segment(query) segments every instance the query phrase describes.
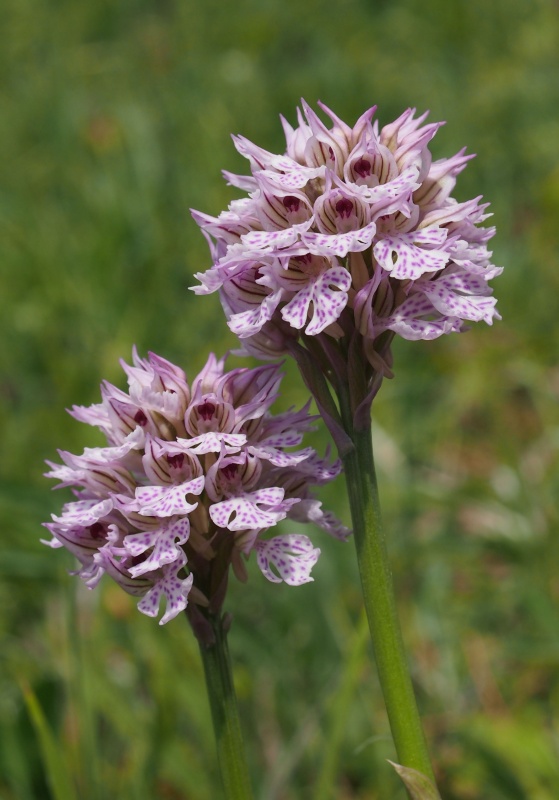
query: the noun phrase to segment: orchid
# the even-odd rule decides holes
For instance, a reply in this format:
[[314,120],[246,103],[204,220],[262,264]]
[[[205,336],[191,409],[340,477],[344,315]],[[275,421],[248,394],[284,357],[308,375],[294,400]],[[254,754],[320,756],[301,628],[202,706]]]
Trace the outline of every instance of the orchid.
[[81,456],[59,451],[63,464],[50,463],[49,476],[74,489],[75,498],[45,525],[52,535],[49,546],[67,548],[79,561],[78,575],[92,589],[106,573],[128,593],[139,597],[138,610],[151,617],[157,616],[162,598],[167,602],[160,624],[166,623],[187,608],[195,629],[204,624],[197,608],[215,614],[222,606],[230,566],[241,581],[247,579],[246,559],[254,551],[258,567],[268,580],[293,586],[312,581],[311,571],[321,553],[306,535],[287,534],[266,538],[266,532],[288,517],[299,522],[313,522],[341,540],[350,532],[311,495],[310,487],[330,481],[340,472],[340,463],[321,459],[312,447],[296,449],[314,422],[306,407],[273,416],[269,410],[278,393],[281,377],[278,365],[225,372],[225,360],[211,356],[190,387],[183,370],[151,352],[146,360],[133,351],[133,365],[121,363],[130,383],[127,393],[105,382],[101,388],[102,402],[87,408],[73,407],[73,417],[101,429],[107,440],[107,447],[86,448]]
[[[409,108],[395,121],[382,127],[373,118],[376,108],[368,109],[351,128],[322,103],[318,104],[331,121],[331,128],[303,101],[295,128],[282,118],[286,139],[286,153],[275,155],[239,136],[232,137],[237,150],[249,161],[251,176],[224,174],[229,184],[249,194],[234,201],[217,218],[193,210],[193,216],[209,241],[214,265],[198,275],[197,295],[219,291],[230,329],[244,342],[244,351],[267,359],[288,351],[297,357],[296,342],[324,355],[324,372],[335,371],[337,380],[350,384],[353,410],[373,398],[383,377],[391,376],[390,344],[395,334],[410,340],[433,339],[447,333],[461,331],[471,322],[500,319],[488,282],[503,271],[492,264],[487,244],[495,229],[481,226],[489,215],[481,197],[459,203],[452,196],[457,177],[473,156],[462,150],[454,156],[434,161],[428,146],[442,123],[424,124],[426,117]],[[342,360],[333,356],[341,350]]]

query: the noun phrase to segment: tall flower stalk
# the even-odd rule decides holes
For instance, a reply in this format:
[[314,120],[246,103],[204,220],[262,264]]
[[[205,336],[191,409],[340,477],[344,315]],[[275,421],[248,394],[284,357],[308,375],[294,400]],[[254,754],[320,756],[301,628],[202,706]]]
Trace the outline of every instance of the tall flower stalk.
[[219,615],[208,614],[206,619],[213,632],[213,641],[199,642],[214,729],[218,761],[224,789],[227,800],[252,800],[252,791],[244,747],[227,638],[227,619]]
[[190,386],[182,369],[154,354],[143,360],[135,351],[132,365],[121,363],[128,377],[128,393],[104,382],[101,389],[102,403],[88,407],[73,407],[72,416],[102,430],[108,446],[85,449],[82,455],[59,451],[63,464],[50,463],[49,477],[57,479],[61,487],[72,486],[75,497],[46,526],[53,538],[45,544],[70,550],[80,563],[77,573],[91,589],[107,574],[129,594],[139,597],[138,610],[155,618],[164,599],[166,605],[160,625],[185,612],[200,645],[214,726],[219,763],[227,799],[250,800],[251,794],[227,641],[230,616],[223,611],[230,570],[243,582],[248,576],[246,561],[253,552],[259,569],[269,581],[296,586],[312,581],[311,572],[321,552],[306,535],[290,533],[269,538],[268,531],[284,519],[315,523],[328,533],[344,541],[350,532],[312,496],[311,487],[329,482],[340,473],[341,465],[319,457],[312,447],[299,448],[304,434],[314,425],[307,406],[277,415],[269,413],[282,379],[277,365],[226,372],[224,360],[212,356]]
[[198,276],[197,294],[219,291],[230,329],[242,340],[244,352],[269,360],[288,352],[294,358],[343,459],[352,516],[363,592],[379,674],[398,757],[404,768],[414,769],[431,779],[433,774],[418,713],[402,639],[380,513],[371,442],[371,406],[384,378],[392,376],[391,344],[396,334],[408,340],[430,339],[465,330],[469,322],[499,320],[488,282],[503,270],[491,264],[487,243],[495,231],[480,225],[488,216],[480,197],[462,203],[451,197],[457,177],[472,157],[462,150],[451,158],[433,161],[429,146],[441,123],[424,124],[426,114],[416,117],[415,109],[408,109],[397,120],[381,128],[373,119],[375,108],[366,111],[351,128],[324,105],[319,105],[331,122],[330,127],[303,101],[296,128],[283,120],[287,151],[275,155],[239,136],[233,137],[237,150],[249,160],[251,175],[224,174],[229,184],[247,193],[217,217],[192,212],[209,242],[214,265]]

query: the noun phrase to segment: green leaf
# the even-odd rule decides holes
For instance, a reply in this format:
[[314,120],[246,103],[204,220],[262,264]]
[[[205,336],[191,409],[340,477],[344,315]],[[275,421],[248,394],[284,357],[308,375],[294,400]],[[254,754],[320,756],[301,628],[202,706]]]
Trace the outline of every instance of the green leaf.
[[440,795],[435,785],[422,773],[414,769],[405,767],[390,761],[389,762],[396,771],[402,780],[410,796],[411,800],[441,800]]
[[38,738],[43,762],[45,768],[47,780],[55,800],[77,800],[76,793],[66,764],[62,756],[60,748],[50,728],[35,694],[30,687],[22,683],[21,687],[27,708]]

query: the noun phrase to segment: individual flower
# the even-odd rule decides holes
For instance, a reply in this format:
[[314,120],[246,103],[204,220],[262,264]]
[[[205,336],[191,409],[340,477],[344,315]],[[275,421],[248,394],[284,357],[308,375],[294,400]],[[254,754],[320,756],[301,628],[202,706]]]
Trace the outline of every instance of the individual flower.
[[315,523],[342,541],[350,532],[312,496],[311,487],[331,481],[340,472],[340,464],[319,458],[313,447],[299,448],[305,432],[313,426],[307,407],[273,416],[269,410],[278,393],[281,377],[278,364],[225,371],[225,360],[212,356],[189,387],[184,371],[153,353],[143,360],[134,349],[132,366],[122,362],[130,386],[127,393],[105,382],[101,387],[102,403],[88,407],[74,407],[70,413],[79,420],[101,429],[107,440],[107,447],[86,448],[81,456],[59,451],[63,464],[52,464],[47,476],[59,480],[59,486],[72,487],[75,499],[65,504],[61,514],[45,525],[54,538],[46,543],[55,548],[66,547],[79,561],[77,573],[92,589],[106,572],[127,592],[140,598],[137,608],[146,615],[157,616],[162,598],[167,602],[161,625],[187,608],[193,624],[201,622],[196,607],[216,613],[223,603],[230,565],[241,580],[246,578],[245,560],[254,550],[258,566],[269,581],[297,585],[312,581],[311,571],[320,553],[307,536],[295,533],[267,538],[268,530],[284,519]]
[[[297,356],[296,341],[310,349],[316,359],[317,339],[326,361],[325,371],[337,369],[337,379],[352,386],[355,407],[373,395],[384,375],[390,375],[390,344],[395,333],[409,340],[430,339],[464,329],[470,322],[500,319],[488,282],[503,270],[491,264],[487,244],[495,229],[483,227],[487,208],[480,197],[461,203],[452,197],[457,177],[472,157],[462,150],[452,157],[433,161],[428,146],[442,123],[425,124],[426,113],[417,117],[415,109],[408,109],[397,120],[381,128],[373,118],[375,108],[366,111],[351,128],[323,104],[318,104],[332,122],[329,128],[303,100],[295,129],[283,119],[287,152],[277,156],[240,137],[233,137],[237,150],[249,160],[251,176],[224,174],[228,182],[249,195],[235,201],[216,218],[194,211],[193,215],[211,245],[213,267],[196,275],[200,284],[192,288],[198,295],[219,291],[231,330],[245,343],[245,350],[266,359],[288,350]],[[340,370],[331,361],[336,347],[346,365]],[[360,391],[358,370],[366,374]]]

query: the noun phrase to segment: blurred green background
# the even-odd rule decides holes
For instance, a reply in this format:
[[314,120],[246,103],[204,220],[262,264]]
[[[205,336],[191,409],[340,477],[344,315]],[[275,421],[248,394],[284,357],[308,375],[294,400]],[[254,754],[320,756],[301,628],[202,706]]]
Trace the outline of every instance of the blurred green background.
[[[558,529],[559,359],[557,222],[559,214],[559,6],[552,0],[391,0],[241,0],[236,2],[3,0],[0,172],[1,305],[0,404],[2,418],[0,604],[0,800],[59,800],[73,787],[81,800],[209,800],[220,796],[202,669],[192,635],[179,619],[162,629],[136,612],[133,601],[108,583],[92,594],[67,575],[72,560],[39,544],[42,522],[63,503],[41,474],[58,447],[76,452],[97,442],[93,432],[63,412],[71,404],[96,402],[102,377],[124,386],[117,359],[149,348],[181,364],[194,376],[211,348],[220,353],[233,345],[215,296],[196,299],[189,290],[193,273],[210,265],[206,244],[189,215],[189,206],[217,215],[236,194],[222,182],[220,170],[246,171],[228,136],[237,132],[275,152],[284,148],[279,112],[293,122],[300,95],[313,105],[320,98],[350,123],[374,102],[384,124],[412,105],[448,122],[431,145],[435,159],[451,155],[464,145],[478,156],[459,179],[456,195],[460,201],[483,193],[495,212],[495,262],[507,268],[494,285],[504,322],[431,343],[397,342],[396,375],[375,401],[376,445],[386,526],[418,694],[444,800],[555,800],[559,795],[559,548]],[[268,584],[252,564],[248,586],[232,585],[228,605],[235,618],[230,644],[257,799],[261,800],[402,800],[404,794],[384,760],[394,755],[363,628],[352,544],[343,546],[315,533],[323,552],[312,584],[296,589]],[[39,702],[47,726],[42,747],[23,700],[24,689]],[[283,405],[305,402],[305,391],[289,364]],[[349,518],[341,482],[324,496],[347,522]]]

